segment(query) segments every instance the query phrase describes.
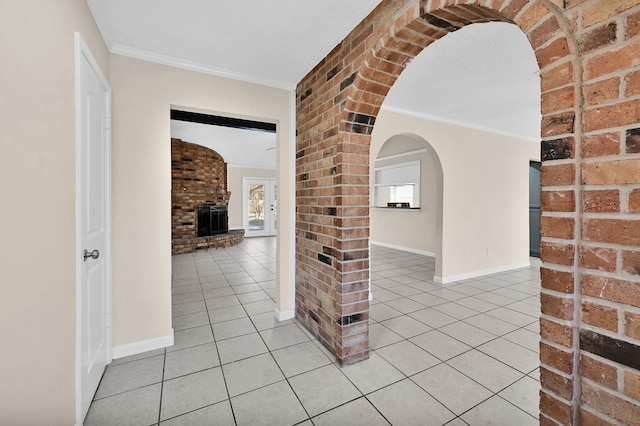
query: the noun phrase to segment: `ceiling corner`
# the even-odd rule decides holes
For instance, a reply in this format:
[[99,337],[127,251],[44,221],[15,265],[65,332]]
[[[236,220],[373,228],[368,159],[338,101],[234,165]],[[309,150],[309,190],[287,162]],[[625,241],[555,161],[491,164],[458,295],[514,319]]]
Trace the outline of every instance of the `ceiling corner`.
[[109,20],[106,14],[102,8],[99,0],[87,0],[87,4],[97,26],[107,47],[107,49],[111,52],[115,45],[113,38],[113,34],[109,24]]

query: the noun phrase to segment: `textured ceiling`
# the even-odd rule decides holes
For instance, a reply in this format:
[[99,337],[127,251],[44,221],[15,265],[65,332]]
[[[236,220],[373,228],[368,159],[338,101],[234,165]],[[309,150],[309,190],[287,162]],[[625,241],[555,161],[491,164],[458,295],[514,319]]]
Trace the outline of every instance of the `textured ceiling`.
[[252,0],[231,1],[210,0],[87,0],[88,4],[111,52],[179,64],[198,70],[225,75],[279,87],[292,88],[344,38],[381,1],[377,0]]
[[383,106],[415,114],[427,116],[440,120],[512,135],[527,139],[538,140],[540,135],[540,86],[539,69],[533,50],[523,32],[516,25],[499,22],[467,26],[436,41],[421,52],[402,73],[388,94]]
[[[378,4],[379,0],[247,0],[239,1],[191,0],[184,2],[173,0],[86,0],[111,52],[169,65],[291,90],[318,63]],[[504,23],[473,24],[438,40],[416,57],[399,78],[386,99],[384,108],[403,111],[411,114],[535,140],[539,139],[540,111],[540,94],[538,68],[533,51],[524,35],[516,26]],[[192,135],[202,134],[203,130],[195,125]],[[267,142],[257,142],[261,152]],[[187,125],[180,125],[181,132],[187,132]],[[208,138],[215,137],[210,128]],[[231,137],[225,132],[224,139]]]

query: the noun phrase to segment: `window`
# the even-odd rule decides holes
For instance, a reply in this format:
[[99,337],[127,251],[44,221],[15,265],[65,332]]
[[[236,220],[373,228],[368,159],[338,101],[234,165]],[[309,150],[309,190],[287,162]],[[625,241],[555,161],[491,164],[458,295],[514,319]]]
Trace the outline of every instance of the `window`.
[[377,168],[374,169],[374,183],[373,206],[378,207],[403,208],[420,208],[420,160]]

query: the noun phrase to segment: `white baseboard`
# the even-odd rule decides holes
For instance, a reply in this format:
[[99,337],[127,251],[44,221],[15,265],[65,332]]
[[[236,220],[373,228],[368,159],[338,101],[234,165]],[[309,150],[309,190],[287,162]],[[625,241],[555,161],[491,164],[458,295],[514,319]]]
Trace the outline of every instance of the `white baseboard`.
[[462,280],[476,278],[492,274],[500,273],[522,268],[529,267],[530,265],[530,261],[513,264],[492,268],[456,275],[444,277],[435,276],[433,281],[439,284],[448,284]]
[[113,347],[112,350],[112,358],[116,359],[149,351],[172,346],[174,343],[174,335],[172,330],[170,335],[155,338],[131,343]]
[[435,253],[416,249],[397,245],[381,242],[370,240],[370,244],[399,250],[431,257],[435,257],[436,255]]
[[295,310],[293,310],[279,311],[276,307],[274,314],[276,318],[278,321],[282,321],[292,319],[295,317]]

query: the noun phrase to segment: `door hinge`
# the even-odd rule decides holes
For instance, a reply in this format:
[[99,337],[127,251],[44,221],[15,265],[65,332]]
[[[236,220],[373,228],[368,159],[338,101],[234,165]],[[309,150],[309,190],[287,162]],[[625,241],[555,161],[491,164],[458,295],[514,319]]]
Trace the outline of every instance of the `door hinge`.
[[111,314],[106,314],[105,320],[106,324],[105,323],[106,327],[111,327]]
[[109,116],[105,116],[105,129],[110,130],[111,128],[111,117]]

